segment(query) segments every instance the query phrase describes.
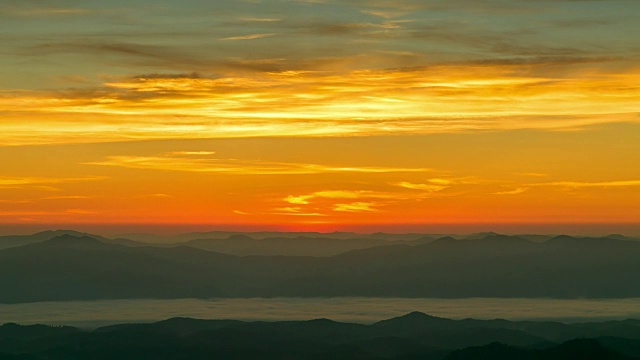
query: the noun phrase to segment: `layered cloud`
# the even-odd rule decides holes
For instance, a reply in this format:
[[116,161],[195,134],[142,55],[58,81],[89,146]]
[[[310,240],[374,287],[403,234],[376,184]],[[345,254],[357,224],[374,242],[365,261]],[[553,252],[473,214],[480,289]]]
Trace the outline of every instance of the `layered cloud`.
[[[92,0],[80,4],[74,1],[50,2],[26,1],[0,6],[0,16],[6,25],[5,48],[0,64],[5,71],[0,89],[1,145],[169,139],[254,137],[367,136],[515,130],[520,129],[564,130],[615,122],[638,122],[640,74],[637,43],[623,35],[638,29],[633,19],[638,10],[627,1],[544,1],[544,9],[526,1],[376,1],[331,1],[185,2],[135,0],[123,8]],[[59,22],[62,15],[73,17],[73,21]],[[145,17],[130,16],[144,10]]]
[[638,121],[640,97],[637,87],[640,75],[634,72],[616,75],[592,72],[556,77],[525,74],[536,67],[516,65],[468,65],[396,70],[356,71],[340,74],[288,71],[269,73],[259,76],[218,77],[150,75],[108,82],[101,88],[48,93],[28,92],[0,93],[0,101],[6,121],[0,124],[3,145],[69,142],[95,142],[140,139],[252,137],[259,136],[367,136],[527,129],[558,130],[577,129],[595,124]]

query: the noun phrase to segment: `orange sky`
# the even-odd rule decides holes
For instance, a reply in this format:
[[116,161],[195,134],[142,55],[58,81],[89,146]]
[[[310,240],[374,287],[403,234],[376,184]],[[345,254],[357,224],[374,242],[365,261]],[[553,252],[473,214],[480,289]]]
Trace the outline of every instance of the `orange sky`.
[[54,225],[88,229],[160,229],[178,225],[181,230],[240,229],[403,231],[465,232],[498,229],[509,231],[640,232],[640,71],[637,41],[639,6],[620,0],[617,7],[592,1],[540,2],[537,7],[523,1],[342,1],[184,2],[150,1],[108,2],[63,0],[53,7],[35,1],[0,6],[0,20],[7,46],[0,54],[0,164],[0,229],[35,229]]

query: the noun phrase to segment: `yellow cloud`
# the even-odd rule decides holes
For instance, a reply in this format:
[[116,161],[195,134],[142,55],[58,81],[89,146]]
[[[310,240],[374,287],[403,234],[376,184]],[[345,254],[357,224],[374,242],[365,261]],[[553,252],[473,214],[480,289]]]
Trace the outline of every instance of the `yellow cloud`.
[[379,210],[372,208],[378,204],[370,202],[353,202],[355,203],[339,204],[335,204],[333,210],[339,212],[374,212]]
[[250,40],[264,38],[273,36],[278,34],[274,33],[262,33],[260,34],[252,34],[248,35],[238,36],[223,38],[222,40],[232,41],[241,40]]
[[516,175],[524,176],[535,177],[546,177],[549,175],[544,173],[526,172],[528,173],[517,173]]
[[210,151],[174,151],[176,152],[171,152],[167,154],[169,155],[182,156],[200,156],[213,155],[217,153]]
[[282,208],[276,208],[275,210],[283,212],[294,213],[298,213],[302,212],[302,208],[298,207],[284,207]]
[[253,22],[277,22],[282,21],[281,19],[277,18],[267,18],[249,17],[246,17],[238,19],[242,21]]
[[44,198],[43,200],[61,200],[80,199],[89,199],[93,198],[89,196],[73,195],[70,195],[66,196],[52,196]]
[[311,195],[313,197],[328,198],[335,199],[358,198],[365,196],[379,195],[379,193],[370,191],[366,191],[360,190],[361,191],[341,190],[330,190],[326,191],[320,191],[316,192]]
[[[430,192],[434,192],[441,191],[449,187],[444,185],[424,184],[419,184],[408,182],[401,182],[396,184],[397,186],[415,190],[420,190]],[[437,179],[439,181],[443,179]]]
[[0,199],[0,204],[23,204],[32,203],[32,201],[30,200],[12,200]]
[[492,194],[499,195],[514,195],[522,193],[527,191],[529,189],[527,188],[520,187],[513,190],[496,192]]
[[[379,191],[367,190],[323,190],[301,195],[290,195],[282,199],[287,203],[299,205],[307,205],[318,202],[322,199],[329,199],[333,200],[338,199],[342,200],[347,199],[376,200],[382,200],[386,203],[391,203],[408,200],[417,200],[441,196],[437,196],[431,193],[446,189],[447,186],[423,184],[414,184],[407,182],[396,183],[391,185],[407,188],[414,190],[422,190],[419,192]],[[460,193],[448,194],[443,196],[456,196]],[[359,204],[372,204],[375,202],[359,202]],[[378,207],[385,204],[377,202]]]
[[592,182],[586,182],[564,181],[553,182],[541,183],[528,184],[528,186],[551,186],[571,188],[596,188],[619,187],[631,187],[640,186],[640,180],[624,180],[620,181],[614,181]]
[[306,205],[310,203],[310,200],[318,198],[325,199],[356,199],[365,198],[388,199],[393,199],[397,198],[397,194],[384,192],[361,190],[327,190],[325,191],[319,191],[304,195],[295,196],[291,195],[283,199],[287,202],[294,204]]
[[0,188],[7,187],[11,187],[38,186],[55,184],[66,183],[72,183],[88,181],[102,180],[106,177],[92,177],[70,178],[51,178],[29,177],[0,177]]
[[[0,103],[5,121],[0,124],[1,145],[107,141],[147,139],[224,138],[264,136],[361,136],[529,129],[552,130],[579,129],[586,126],[616,122],[638,122],[640,97],[636,88],[640,74],[635,68],[623,75],[597,70],[569,73],[556,78],[534,65],[474,65],[470,64],[399,70],[360,70],[344,72],[301,71],[290,69],[275,72],[223,74],[215,78],[185,75],[169,76],[155,75],[108,81],[100,88],[62,92],[8,91],[0,93]],[[271,34],[254,34],[234,39],[252,38]],[[537,76],[538,72],[546,73],[545,77]]]
[[310,199],[314,196],[307,195],[297,196],[289,195],[291,196],[287,196],[284,200],[289,203],[302,205],[309,204],[309,199]]
[[362,13],[379,17],[386,19],[388,19],[401,16],[406,14],[407,12],[408,11],[398,10],[361,10]]
[[115,166],[128,168],[173,171],[201,172],[256,175],[261,174],[309,174],[332,173],[381,173],[424,172],[431,171],[431,169],[423,168],[368,167],[350,167],[315,164],[273,162],[230,159],[225,159],[190,157],[176,157],[174,152],[163,156],[110,156],[104,161],[85,163],[90,165]]
[[433,178],[428,180],[429,183],[441,185],[449,185],[453,183],[454,181],[454,180],[438,178]]

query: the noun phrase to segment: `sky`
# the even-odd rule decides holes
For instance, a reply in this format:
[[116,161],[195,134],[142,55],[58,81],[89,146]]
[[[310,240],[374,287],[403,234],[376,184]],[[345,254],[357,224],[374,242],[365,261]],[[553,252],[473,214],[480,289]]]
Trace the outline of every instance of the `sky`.
[[0,0],[0,233],[65,226],[77,229],[111,231],[225,230],[455,232],[499,230],[514,232],[619,232],[640,234],[640,24],[640,2],[634,0],[185,0]]

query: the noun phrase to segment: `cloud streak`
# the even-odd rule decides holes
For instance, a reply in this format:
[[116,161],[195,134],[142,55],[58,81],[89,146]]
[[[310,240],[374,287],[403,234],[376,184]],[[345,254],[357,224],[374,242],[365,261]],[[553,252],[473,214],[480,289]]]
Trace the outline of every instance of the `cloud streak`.
[[106,161],[88,162],[87,165],[112,166],[136,169],[192,172],[243,175],[297,175],[331,173],[361,173],[365,174],[388,173],[409,173],[430,172],[432,169],[424,168],[380,167],[334,166],[319,164],[275,162],[212,158],[208,157],[177,157],[174,152],[163,156],[109,156]]
[[341,212],[373,212],[378,211],[373,207],[377,205],[376,203],[368,202],[355,202],[351,203],[341,204],[336,204],[333,209],[334,211]]
[[229,41],[248,40],[252,40],[264,38],[274,36],[278,34],[274,33],[262,33],[260,34],[251,34],[247,35],[237,36],[222,38],[222,40]]
[[0,177],[0,188],[14,188],[38,186],[42,186],[59,184],[68,183],[73,183],[103,180],[107,178],[101,177],[93,176],[95,177],[62,178],[53,178],[31,177]]
[[528,184],[530,186],[542,186],[557,187],[578,189],[583,188],[613,188],[632,187],[636,187],[640,186],[640,180],[622,180],[618,181],[612,181],[590,182],[563,181],[540,183]]
[[448,66],[411,69],[354,71],[340,74],[293,71],[278,71],[250,77],[236,76],[205,77],[198,75],[167,75],[155,74],[108,82],[101,88],[48,93],[28,92],[0,92],[0,102],[6,122],[0,125],[0,130],[5,135],[0,144],[13,145],[46,142],[101,141],[144,139],[217,138],[265,136],[356,136],[417,134],[481,131],[502,131],[524,129],[555,130],[580,129],[587,126],[617,122],[638,122],[640,96],[637,88],[640,72],[613,76],[597,72],[572,76],[546,77],[521,73],[532,70],[531,65],[498,65]]

